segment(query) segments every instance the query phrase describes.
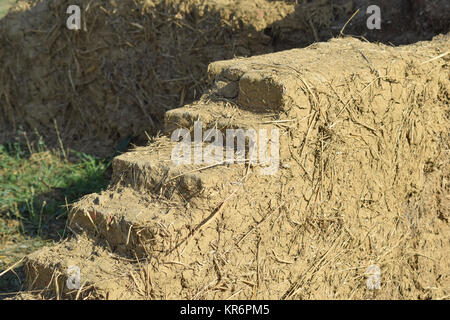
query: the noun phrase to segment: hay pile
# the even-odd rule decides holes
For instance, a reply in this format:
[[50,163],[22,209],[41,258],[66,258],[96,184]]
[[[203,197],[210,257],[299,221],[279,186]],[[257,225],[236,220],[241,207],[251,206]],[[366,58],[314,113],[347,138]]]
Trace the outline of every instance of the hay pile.
[[242,56],[248,56],[272,51],[271,38],[263,33],[268,28],[276,28],[281,33],[296,30],[303,34],[303,42],[309,43],[314,41],[313,33],[307,30],[312,22],[318,29],[329,27],[333,13],[338,6],[327,0],[301,6],[283,2],[223,0],[219,1],[201,0],[77,1],[82,10],[82,31],[71,31],[66,28],[67,7],[75,2],[66,0],[46,1],[31,0],[19,2],[0,23],[0,123],[4,139],[8,138],[7,132],[13,132],[22,127],[26,130],[37,128],[46,137],[55,137],[55,119],[63,141],[72,147],[97,154],[108,154],[112,147],[125,138],[155,134],[160,128],[160,122],[165,111],[191,101],[202,94],[207,80],[205,75],[208,62]]
[[[201,96],[207,84],[206,69],[209,62],[243,56],[248,56],[305,46],[315,41],[323,41],[339,33],[342,27],[356,9],[360,11],[346,28],[345,32],[361,34],[369,39],[406,43],[418,38],[421,33],[448,30],[448,14],[443,10],[437,10],[432,1],[421,1],[405,7],[405,1],[376,1],[382,8],[384,22],[382,31],[367,32],[365,8],[373,2],[366,0],[317,0],[313,1],[233,0],[139,0],[109,1],[27,0],[19,1],[6,17],[0,21],[0,129],[0,142],[6,141],[22,130],[29,131],[36,129],[50,142],[56,142],[56,125],[66,146],[100,155],[110,154],[112,147],[132,136],[137,143],[147,141],[146,137],[157,133],[165,111],[190,102]],[[82,11],[82,31],[71,31],[66,28],[67,6],[78,4]],[[412,26],[412,20],[420,21],[421,25]],[[438,3],[445,7],[444,0]]]

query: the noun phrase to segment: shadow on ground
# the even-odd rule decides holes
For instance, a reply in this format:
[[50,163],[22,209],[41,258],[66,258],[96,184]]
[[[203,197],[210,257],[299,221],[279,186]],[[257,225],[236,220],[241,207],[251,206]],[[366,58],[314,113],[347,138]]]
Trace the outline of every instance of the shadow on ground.
[[9,145],[0,149],[0,212],[0,276],[0,300],[24,289],[24,274],[21,264],[25,256],[43,246],[52,244],[66,237],[67,233],[66,222],[70,204],[85,195],[106,189],[110,176],[110,159],[99,159],[88,155],[77,153],[71,155],[72,160],[58,157],[57,152],[43,151],[31,154],[19,153]]

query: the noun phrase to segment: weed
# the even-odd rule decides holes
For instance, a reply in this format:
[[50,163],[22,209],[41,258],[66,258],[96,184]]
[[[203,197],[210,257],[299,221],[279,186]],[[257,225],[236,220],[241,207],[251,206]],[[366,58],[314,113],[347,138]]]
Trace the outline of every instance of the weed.
[[[108,169],[110,165],[110,159],[100,159],[93,156],[74,151],[70,151],[66,158],[58,151],[48,149],[42,139],[38,139],[36,143],[23,145],[16,141],[0,146],[0,272],[19,260],[27,254],[43,246],[59,240],[65,236],[65,224],[68,211],[67,205],[86,194],[97,192],[107,187],[108,179]],[[21,280],[10,272],[0,279],[0,292],[10,292],[17,289]]]

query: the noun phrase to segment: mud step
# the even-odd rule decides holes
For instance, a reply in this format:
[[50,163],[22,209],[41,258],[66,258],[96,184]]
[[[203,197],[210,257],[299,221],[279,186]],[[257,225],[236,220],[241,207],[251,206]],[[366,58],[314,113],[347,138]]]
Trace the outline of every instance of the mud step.
[[178,163],[172,155],[178,143],[166,138],[162,138],[148,147],[141,147],[121,155],[115,158],[112,165],[113,169],[112,184],[124,185],[140,191],[144,190],[165,198],[171,201],[190,201],[197,198],[213,198],[222,190],[226,189],[226,186],[235,182],[242,176],[245,169],[244,165],[233,164],[229,166],[224,161],[220,162],[213,161],[209,162],[201,160],[200,164],[194,164],[194,154],[195,148],[194,143],[190,144],[190,164]]
[[208,68],[208,75],[214,82],[214,87],[213,92],[219,96],[228,99],[233,99],[241,109],[259,113],[274,113],[278,114],[293,104],[308,106],[308,100],[307,93],[299,90],[304,85],[297,69],[302,67],[304,59],[298,58],[303,56],[308,49],[301,49],[305,51],[290,50],[288,55],[284,51],[282,55],[276,53],[248,58],[220,61],[211,63]]
[[[387,65],[391,65],[398,70],[407,66],[404,62],[411,58],[418,58],[426,62],[425,51],[420,48],[409,50],[398,50],[388,46],[372,44],[365,44],[355,39],[346,39],[344,45],[342,40],[334,39],[327,42],[314,44],[306,48],[296,49],[258,56],[213,62],[208,66],[208,75],[215,84],[215,91],[219,96],[235,99],[240,108],[257,112],[281,112],[289,109],[294,105],[301,108],[309,108],[311,104],[321,104],[314,95],[315,91],[330,91],[329,87],[323,86],[327,83],[340,83],[344,79],[354,80],[356,75],[359,83],[364,84],[361,88],[373,82],[375,77],[383,78]],[[330,55],[335,57],[338,52],[339,59],[330,59]]]
[[194,126],[194,122],[201,120],[203,132],[209,129],[216,128],[223,133],[228,129],[244,129],[242,130],[266,128],[270,130],[273,126],[272,121],[276,119],[277,114],[259,114],[238,108],[230,103],[219,101],[202,101],[179,108],[173,109],[165,113],[164,124],[165,133],[170,134],[175,130],[180,128],[184,128],[192,131]]
[[199,209],[184,206],[183,204],[165,201],[149,194],[141,193],[129,188],[117,188],[113,190],[108,190],[99,194],[91,194],[78,201],[73,207],[69,216],[69,225],[72,229],[96,233],[106,240],[111,249],[122,254],[128,254],[140,256],[170,252],[176,244],[178,239],[187,236],[194,225],[198,224],[210,213],[206,207]]
[[[46,247],[29,255],[25,266],[25,270],[29,290],[37,291],[41,290],[42,295],[59,299],[142,299],[143,297],[136,288],[136,273],[132,264],[119,257],[112,254],[102,246],[84,236],[80,236],[51,247]],[[76,276],[79,271],[79,277]]]
[[193,233],[197,227],[202,225],[214,213],[220,208],[223,203],[243,185],[240,181],[227,188],[228,195],[219,194],[213,198],[192,204],[188,204],[180,202],[168,201],[153,194],[137,191],[131,188],[116,187],[97,194],[91,194],[84,197],[74,204],[68,218],[68,226],[74,233],[82,233],[86,232],[93,237],[99,236],[104,239],[111,250],[122,255],[144,257],[170,254],[182,241]]

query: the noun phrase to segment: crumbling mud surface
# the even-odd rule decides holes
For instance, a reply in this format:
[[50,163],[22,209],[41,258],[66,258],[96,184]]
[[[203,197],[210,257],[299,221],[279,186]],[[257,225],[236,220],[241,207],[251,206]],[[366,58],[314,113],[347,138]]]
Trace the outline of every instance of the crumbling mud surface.
[[[397,44],[409,43],[448,31],[448,1],[417,1],[397,0],[393,1],[343,0],[291,1],[201,0],[77,1],[82,9],[82,30],[76,32],[65,28],[68,6],[74,3],[67,0],[28,0],[19,2],[0,23],[0,141],[6,141],[21,132],[33,133],[35,129],[51,143],[57,144],[57,131],[66,147],[102,156],[110,155],[115,147],[130,139],[139,145],[147,141],[147,134],[152,136],[162,129],[162,120],[166,111],[197,100],[208,87],[208,80],[205,76],[208,64],[214,61],[261,54],[305,46],[317,41],[325,41],[341,33],[354,34],[369,40]],[[366,10],[369,3],[378,5],[382,8],[383,26],[382,30],[368,30],[366,26]],[[361,11],[346,24],[357,8]]]
[[[410,45],[397,47],[370,43],[352,38],[336,39],[304,48],[246,58],[215,62],[208,66],[211,89],[196,102],[167,112],[164,117],[164,133],[168,135],[181,126],[192,131],[195,120],[201,120],[205,128],[215,127],[224,132],[229,128],[278,128],[280,135],[278,171],[272,175],[261,175],[262,165],[245,163],[188,164],[175,166],[170,157],[175,143],[166,136],[156,138],[149,145],[121,155],[114,160],[112,181],[108,191],[84,197],[73,206],[68,222],[73,238],[50,248],[46,248],[29,256],[26,266],[29,287],[47,298],[224,299],[437,299],[448,297],[450,285],[449,200],[449,55],[450,41],[448,35]],[[72,265],[80,267],[82,287],[74,290],[67,287],[67,268]],[[376,267],[379,271],[380,289],[369,290],[367,283]]]

